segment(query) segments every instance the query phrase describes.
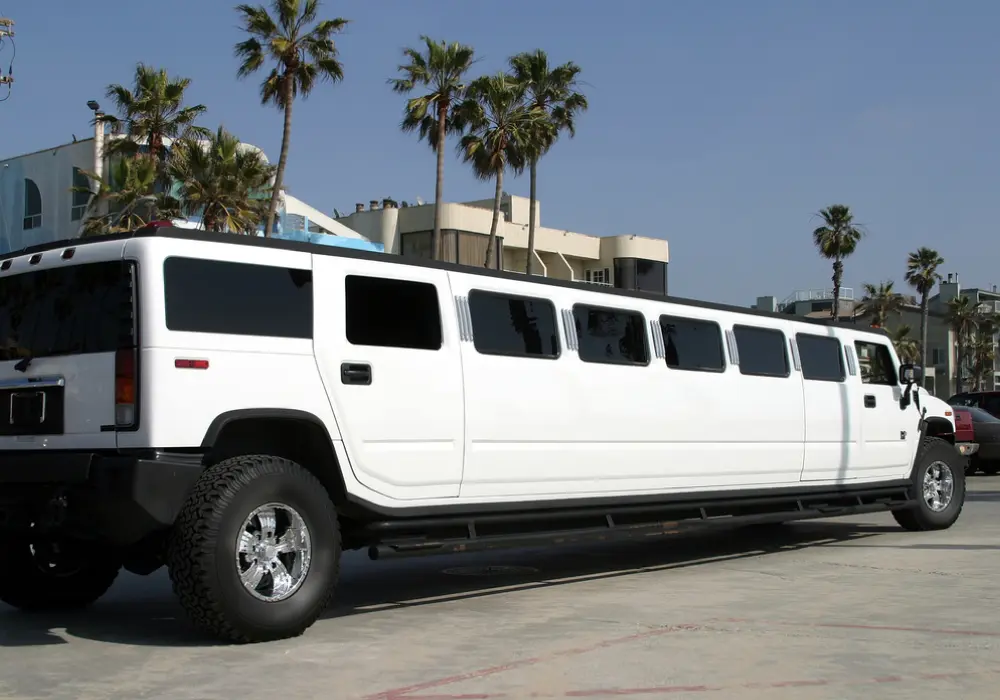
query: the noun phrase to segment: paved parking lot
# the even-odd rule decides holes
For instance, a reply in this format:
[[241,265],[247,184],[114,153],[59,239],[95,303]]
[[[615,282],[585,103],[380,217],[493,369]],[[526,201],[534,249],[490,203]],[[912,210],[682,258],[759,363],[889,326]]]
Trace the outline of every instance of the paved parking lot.
[[772,700],[826,698],[996,698],[1000,693],[1000,477],[973,477],[966,511],[953,530],[915,535],[900,530],[888,514],[791,525],[766,533],[750,530],[679,539],[374,563],[355,553],[346,560],[339,603],[302,638],[268,645],[219,647],[193,635],[173,600],[164,573],[146,579],[125,576],[107,597],[88,612],[58,619],[27,617],[0,606],[0,699],[163,698],[201,700],[242,697],[348,700],[453,700],[543,698],[765,698]]

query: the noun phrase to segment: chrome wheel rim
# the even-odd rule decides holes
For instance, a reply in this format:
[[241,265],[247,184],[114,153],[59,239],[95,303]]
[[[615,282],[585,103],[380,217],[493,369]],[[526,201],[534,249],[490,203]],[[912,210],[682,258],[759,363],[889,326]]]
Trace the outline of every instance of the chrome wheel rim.
[[236,551],[237,572],[246,591],[256,598],[265,602],[278,602],[289,598],[300,588],[308,573],[311,561],[311,536],[305,521],[295,509],[280,503],[268,503],[254,510],[245,520],[238,537]]
[[950,504],[954,495],[954,476],[950,467],[942,461],[935,461],[925,471],[923,481],[923,497],[926,504],[932,511],[939,512],[947,508]]

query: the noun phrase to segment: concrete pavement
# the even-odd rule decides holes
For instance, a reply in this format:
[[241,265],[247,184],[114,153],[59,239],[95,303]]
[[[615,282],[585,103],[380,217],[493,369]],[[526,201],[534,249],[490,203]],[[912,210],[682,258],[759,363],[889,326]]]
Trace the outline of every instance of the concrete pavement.
[[972,477],[969,500],[957,526],[943,533],[913,534],[900,530],[888,514],[655,541],[379,562],[352,553],[345,562],[338,604],[302,638],[272,644],[236,647],[216,645],[193,633],[172,597],[163,571],[147,579],[124,575],[110,594],[87,612],[57,618],[26,616],[0,606],[0,697],[4,700],[138,698],[204,700],[243,696],[341,700],[464,700],[500,698],[753,698],[809,700],[815,698],[996,698],[1000,687],[1000,477]]

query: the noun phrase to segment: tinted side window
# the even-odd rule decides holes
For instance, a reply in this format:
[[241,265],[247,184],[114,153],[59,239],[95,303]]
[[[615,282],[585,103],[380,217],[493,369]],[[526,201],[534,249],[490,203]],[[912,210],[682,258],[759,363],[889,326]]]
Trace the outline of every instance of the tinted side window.
[[739,367],[742,374],[775,377],[788,377],[790,373],[788,353],[784,334],[779,330],[741,325],[735,325],[733,329],[739,355]]
[[579,356],[581,361],[614,364],[649,364],[649,353],[646,337],[644,317],[641,313],[625,310],[590,306],[577,304],[572,308],[579,344]]
[[896,370],[888,347],[882,344],[860,341],[856,341],[855,346],[858,357],[862,382],[866,384],[887,385],[898,385],[898,380]]
[[434,284],[366,276],[348,275],[345,281],[345,303],[346,337],[350,344],[413,349],[436,350],[442,346],[442,333],[437,291]]
[[168,330],[226,334],[296,338],[311,338],[313,333],[313,292],[311,271],[273,266],[169,256],[164,262],[164,281],[166,326]]
[[559,356],[558,328],[554,304],[547,299],[509,295],[472,289],[469,294],[469,304],[476,351],[484,354],[525,357],[554,358]]
[[830,337],[799,333],[795,337],[800,359],[803,377],[808,380],[827,381],[843,381],[846,376],[840,341]]
[[663,315],[658,319],[663,334],[666,353],[666,363],[670,368],[704,371],[720,371],[724,369],[722,334],[719,324],[711,321]]

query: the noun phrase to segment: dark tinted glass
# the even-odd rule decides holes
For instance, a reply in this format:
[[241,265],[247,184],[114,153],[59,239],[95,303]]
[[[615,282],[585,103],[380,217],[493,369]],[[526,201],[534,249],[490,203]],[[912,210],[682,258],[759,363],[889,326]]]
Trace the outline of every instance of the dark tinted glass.
[[164,261],[164,285],[167,329],[177,331],[296,338],[311,338],[313,325],[312,271],[223,261],[176,257],[170,257]]
[[856,341],[855,345],[858,358],[862,382],[866,384],[889,385],[897,385],[898,381],[896,370],[888,347],[882,344],[860,341]]
[[65,266],[0,277],[0,360],[73,354],[109,352],[134,345],[131,264],[120,261]]
[[739,365],[741,374],[777,377],[788,377],[790,372],[785,336],[781,331],[756,327],[738,325],[733,328],[739,356]]
[[968,407],[964,410],[968,410],[972,416],[973,422],[992,423],[1000,423],[1000,419],[988,412],[978,407]]
[[346,335],[349,342],[356,345],[383,346],[416,349],[436,350],[442,346],[442,333],[437,291],[434,284],[354,275],[347,277],[345,283],[345,301]]
[[576,329],[579,340],[579,355],[581,361],[614,364],[648,364],[649,358],[644,319],[641,313],[625,310],[583,305],[574,305],[573,312]]
[[550,300],[516,296],[473,290],[469,293],[469,303],[474,336],[474,346],[478,352],[485,354],[555,358],[559,356],[558,328],[554,306]]
[[716,322],[664,315],[658,319],[663,334],[667,366],[678,369],[709,371],[720,371],[724,369],[722,335],[720,327]]
[[796,337],[796,343],[800,360],[803,377],[808,380],[829,381],[841,381],[845,379],[845,371],[840,342],[834,338],[798,333]]

